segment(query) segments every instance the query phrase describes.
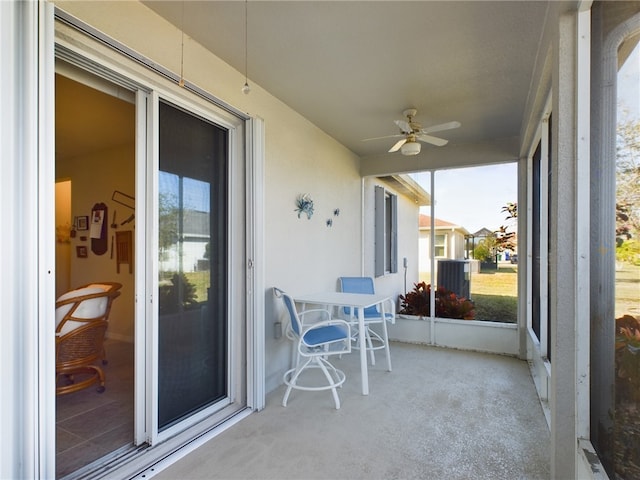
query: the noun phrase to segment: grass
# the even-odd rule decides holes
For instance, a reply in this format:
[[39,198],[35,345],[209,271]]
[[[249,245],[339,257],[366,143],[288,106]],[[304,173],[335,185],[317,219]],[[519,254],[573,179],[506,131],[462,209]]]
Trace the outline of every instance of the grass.
[[[517,322],[517,265],[507,264],[501,264],[498,270],[471,274],[470,285],[471,297],[476,307],[476,319],[481,320],[512,323]],[[430,283],[428,273],[423,272],[420,279]]]
[[615,276],[616,280],[615,287],[615,314],[616,318],[626,314],[632,315],[636,318],[640,316],[640,266],[635,266],[628,263],[620,263]]
[[490,295],[479,294],[471,296],[476,308],[475,320],[483,320],[499,322],[516,323],[517,319],[517,297],[497,295]]
[[189,282],[194,285],[196,293],[196,298],[198,302],[203,302],[207,300],[207,289],[209,286],[210,275],[210,271],[206,270],[205,271],[185,272],[185,275]]
[[517,297],[517,266],[509,264],[508,266],[499,266],[498,270],[485,272],[475,273],[471,274],[471,296],[480,295],[496,295],[513,297]]
[[481,273],[472,273],[470,286],[471,292],[471,297],[476,306],[476,319],[500,322],[516,323],[517,319],[517,265],[510,265],[500,265],[497,271],[479,272]]
[[[517,313],[517,265],[500,265],[498,270],[471,274],[471,296],[476,306],[476,319],[516,323]],[[616,272],[615,295],[615,314],[616,318],[626,314],[636,317],[640,317],[640,266],[635,266],[628,263],[621,263]],[[422,276],[428,282],[428,275],[424,274]]]

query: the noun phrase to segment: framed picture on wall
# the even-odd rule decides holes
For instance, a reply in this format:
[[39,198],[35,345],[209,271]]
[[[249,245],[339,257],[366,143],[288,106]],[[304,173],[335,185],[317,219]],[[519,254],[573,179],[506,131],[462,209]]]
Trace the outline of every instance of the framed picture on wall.
[[78,216],[77,219],[77,230],[88,230],[88,216]]
[[77,257],[80,258],[87,258],[88,256],[88,251],[86,246],[78,246],[76,247]]

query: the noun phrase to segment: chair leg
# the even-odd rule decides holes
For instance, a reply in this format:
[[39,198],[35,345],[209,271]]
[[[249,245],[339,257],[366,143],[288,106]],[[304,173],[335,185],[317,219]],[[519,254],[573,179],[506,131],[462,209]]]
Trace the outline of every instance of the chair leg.
[[[329,383],[330,384],[335,384],[336,382],[327,369],[325,365],[325,361],[318,357],[318,363]],[[335,404],[336,409],[340,409],[340,401],[335,385],[331,389]],[[333,366],[329,364],[333,370],[335,370]]]
[[390,373],[392,370],[389,340],[388,338],[387,323],[388,322],[384,321],[382,323],[383,332],[383,336],[385,347],[385,351],[387,359],[387,369]]
[[[309,358],[302,364],[293,369],[288,370],[283,376],[283,380],[287,387],[283,399],[282,405],[286,407],[290,394],[293,389],[297,389],[309,391],[318,391],[331,389],[335,404],[338,410],[340,407],[340,400],[336,389],[342,386],[346,378],[343,372],[337,369],[327,360],[320,356],[315,356]],[[328,382],[327,385],[317,386],[319,387],[298,385],[299,378],[304,371],[312,368],[317,368],[321,369]]]
[[[285,383],[288,387],[283,398],[283,406],[286,407],[289,395],[290,395],[291,391],[295,386],[298,378],[302,372],[312,360],[312,358],[308,358],[302,366],[298,365],[293,369],[289,370],[284,374],[283,379]],[[288,380],[288,375],[294,373],[290,380]]]
[[299,364],[300,358],[298,350],[292,344],[291,357],[291,368],[296,368],[294,367]]
[[373,366],[375,366],[375,355],[374,350],[373,343],[371,338],[370,329],[369,327],[366,327],[366,342],[368,346],[369,352],[370,350],[371,364]]
[[[95,391],[102,394],[105,390],[105,376],[103,371],[99,366],[93,365],[87,365],[69,368],[65,371],[60,371],[56,372],[56,395],[61,395],[78,391],[97,383],[99,384]],[[76,383],[75,375],[81,375],[84,377],[89,376]],[[60,379],[62,377],[66,377],[67,381],[65,385],[59,385]]]

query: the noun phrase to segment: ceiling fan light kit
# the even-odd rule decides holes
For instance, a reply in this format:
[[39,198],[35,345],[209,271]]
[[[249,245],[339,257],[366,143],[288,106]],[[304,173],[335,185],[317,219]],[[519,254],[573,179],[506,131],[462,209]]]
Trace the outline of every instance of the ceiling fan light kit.
[[402,155],[409,156],[416,155],[420,153],[421,149],[421,144],[417,142],[413,141],[408,141],[401,146],[401,151]]

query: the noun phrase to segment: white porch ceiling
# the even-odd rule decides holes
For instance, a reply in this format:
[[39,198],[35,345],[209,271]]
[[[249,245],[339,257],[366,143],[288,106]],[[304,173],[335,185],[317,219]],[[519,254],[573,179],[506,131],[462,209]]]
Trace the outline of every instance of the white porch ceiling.
[[[516,1],[248,1],[248,81],[264,88],[364,159],[363,171],[392,174],[402,163],[406,171],[456,164],[499,162],[519,158],[519,139],[535,73],[544,57],[542,49],[545,21],[576,2]],[[245,73],[245,3],[241,1],[163,1],[144,1],[149,7],[239,71]],[[402,118],[402,111],[410,106],[418,109],[417,120],[425,126],[457,120],[463,124],[459,129],[433,134],[451,141],[446,147],[423,146],[421,154],[412,158],[386,153],[395,139],[362,142],[362,139],[399,133],[392,120]],[[384,167],[393,158],[393,167]],[[475,159],[473,152],[482,151]]]

